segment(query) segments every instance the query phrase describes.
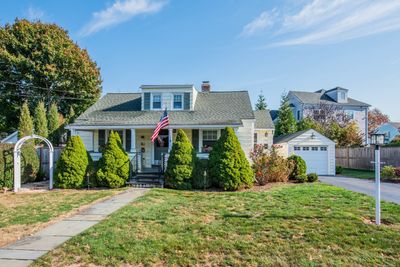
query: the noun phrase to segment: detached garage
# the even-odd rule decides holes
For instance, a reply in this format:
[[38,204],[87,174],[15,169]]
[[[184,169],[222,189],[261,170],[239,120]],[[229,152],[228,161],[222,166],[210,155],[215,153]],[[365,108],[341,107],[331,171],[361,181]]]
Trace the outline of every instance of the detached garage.
[[304,159],[307,165],[307,173],[311,173],[315,172],[319,175],[335,175],[335,143],[331,140],[314,130],[310,129],[311,130],[300,131],[293,134],[278,137],[274,139],[274,144],[280,146],[279,151],[283,156],[287,157],[293,154],[300,156]]

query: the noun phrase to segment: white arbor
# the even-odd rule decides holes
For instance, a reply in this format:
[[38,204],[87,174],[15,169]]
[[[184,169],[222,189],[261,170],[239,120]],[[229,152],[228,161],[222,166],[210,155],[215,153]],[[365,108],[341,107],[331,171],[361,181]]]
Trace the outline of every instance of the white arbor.
[[23,137],[24,138],[19,139],[14,148],[14,192],[18,192],[18,191],[21,187],[21,168],[20,164],[21,150],[22,145],[28,140],[33,139],[39,139],[45,142],[47,145],[49,149],[49,190],[53,189],[53,158],[54,150],[53,146],[49,140],[43,137],[33,134],[32,135]]

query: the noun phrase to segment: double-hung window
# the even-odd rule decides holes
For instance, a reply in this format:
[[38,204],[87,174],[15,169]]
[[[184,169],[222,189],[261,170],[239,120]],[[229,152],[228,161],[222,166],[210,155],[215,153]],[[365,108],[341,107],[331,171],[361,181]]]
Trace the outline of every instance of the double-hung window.
[[161,109],[161,94],[153,94],[152,97],[152,108],[155,109]]
[[174,94],[173,97],[173,108],[176,109],[182,109],[183,107],[183,99],[182,94]]
[[202,151],[205,152],[209,152],[212,150],[212,146],[215,144],[218,139],[218,130],[203,130],[203,135],[202,133],[203,141],[203,147]]

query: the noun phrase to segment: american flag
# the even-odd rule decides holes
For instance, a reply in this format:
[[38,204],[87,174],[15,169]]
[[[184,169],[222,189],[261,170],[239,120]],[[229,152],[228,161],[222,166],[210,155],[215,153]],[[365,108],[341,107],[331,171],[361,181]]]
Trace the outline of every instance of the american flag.
[[169,117],[167,111],[167,109],[166,108],[163,114],[160,119],[160,120],[157,124],[155,129],[151,138],[151,140],[154,144],[155,138],[156,140],[158,136],[161,129],[162,129],[169,125]]

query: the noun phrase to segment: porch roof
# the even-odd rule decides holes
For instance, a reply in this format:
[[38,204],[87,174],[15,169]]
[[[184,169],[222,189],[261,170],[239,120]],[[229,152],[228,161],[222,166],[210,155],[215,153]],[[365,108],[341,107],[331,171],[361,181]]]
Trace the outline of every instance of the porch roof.
[[[251,104],[250,99],[247,91],[225,91],[223,92],[216,92],[198,93],[196,102],[193,110],[187,111],[168,111],[170,120],[170,125],[174,126],[185,125],[189,126],[192,125],[241,125],[243,119],[255,119]],[[102,98],[77,118],[68,128],[72,128],[75,126],[122,126],[126,125],[133,126],[146,126],[153,127],[160,119],[163,111],[142,111],[141,106],[142,102],[141,93],[109,93]]]

